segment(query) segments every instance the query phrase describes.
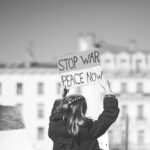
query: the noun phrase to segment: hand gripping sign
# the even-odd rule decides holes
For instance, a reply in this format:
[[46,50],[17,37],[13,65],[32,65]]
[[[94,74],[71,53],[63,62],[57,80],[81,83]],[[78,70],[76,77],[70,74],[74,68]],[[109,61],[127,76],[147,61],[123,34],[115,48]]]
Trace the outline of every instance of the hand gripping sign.
[[101,74],[102,70],[100,58],[100,51],[98,50],[94,50],[92,51],[88,51],[82,52],[75,54],[67,56],[58,60],[57,65],[60,73],[62,84],[68,88],[74,87],[76,86],[80,86],[96,82],[100,77],[101,79]]

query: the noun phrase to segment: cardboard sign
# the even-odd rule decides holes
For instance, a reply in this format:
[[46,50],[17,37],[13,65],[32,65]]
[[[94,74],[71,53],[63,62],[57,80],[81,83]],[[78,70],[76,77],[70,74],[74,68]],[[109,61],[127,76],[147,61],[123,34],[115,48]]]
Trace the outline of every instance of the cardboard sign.
[[68,88],[74,87],[76,86],[80,86],[93,83],[98,81],[101,77],[102,67],[101,69],[100,52],[99,50],[95,50],[93,51],[89,51],[78,53],[73,55],[67,56],[64,58],[59,59],[58,63],[57,63],[61,78],[62,84]]
[[61,79],[63,86],[66,86],[68,88],[78,86],[89,84],[96,82],[101,78],[101,73],[102,69],[101,66],[96,66],[98,67],[92,67],[87,69],[77,70],[69,72],[62,73],[61,75]]

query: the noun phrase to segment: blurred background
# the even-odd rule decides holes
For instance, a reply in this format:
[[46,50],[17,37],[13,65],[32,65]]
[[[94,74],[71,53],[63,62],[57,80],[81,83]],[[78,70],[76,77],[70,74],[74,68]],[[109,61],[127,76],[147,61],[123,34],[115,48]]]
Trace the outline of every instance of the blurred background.
[[[150,103],[150,1],[130,0],[123,1],[119,0],[78,0],[74,1],[68,0],[12,0],[0,0],[0,150],[12,149],[17,140],[17,146],[13,149],[22,149],[43,150],[52,149],[52,142],[48,137],[48,129],[49,117],[54,100],[58,98],[61,83],[56,63],[57,59],[66,55],[72,53],[100,48],[101,52],[101,62],[105,75],[109,80],[113,91],[117,96],[119,101],[120,113],[116,122],[110,127],[108,132],[109,146],[109,150],[150,150],[150,109],[149,111]],[[82,93],[86,97],[88,105],[88,115],[96,119],[102,109],[103,90],[97,84],[74,88],[74,92]]]

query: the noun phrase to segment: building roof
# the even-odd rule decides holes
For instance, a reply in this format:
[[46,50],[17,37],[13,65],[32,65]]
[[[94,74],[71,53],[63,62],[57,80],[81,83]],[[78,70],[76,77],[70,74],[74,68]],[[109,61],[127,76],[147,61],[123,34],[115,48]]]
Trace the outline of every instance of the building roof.
[[129,47],[125,47],[117,45],[110,44],[104,43],[100,46],[102,47],[102,51],[103,53],[108,52],[114,53],[114,54],[122,52],[126,52],[130,54],[137,53],[137,52],[141,52],[145,54],[150,54],[150,50],[146,50],[137,48],[133,50],[129,49]]
[[55,62],[51,63],[50,61],[50,63],[48,62],[44,63],[46,62],[29,62],[31,63],[27,62],[29,63],[22,62],[20,63],[0,63],[0,68],[21,68],[19,69],[24,68],[57,68],[57,64]]
[[54,63],[37,62],[25,63],[21,62],[23,63],[0,63],[0,74],[26,74],[26,73],[29,74],[37,74],[35,73],[42,74],[49,74],[58,73],[57,64],[53,62]]

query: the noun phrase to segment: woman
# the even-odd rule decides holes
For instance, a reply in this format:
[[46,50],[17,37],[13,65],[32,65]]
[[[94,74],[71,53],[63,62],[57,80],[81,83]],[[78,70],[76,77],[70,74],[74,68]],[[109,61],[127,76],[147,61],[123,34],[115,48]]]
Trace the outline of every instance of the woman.
[[103,75],[102,77],[99,81],[99,82],[101,86],[105,91],[106,92],[104,98],[104,109],[102,113],[100,115],[97,120],[93,121],[85,116],[87,108],[86,100],[83,96],[78,94],[74,94],[67,96],[68,90],[64,89],[63,98],[55,101],[50,118],[49,128],[48,133],[49,137],[53,140],[53,150],[100,150],[97,138],[104,134],[110,126],[116,119],[119,113],[118,102],[116,98],[112,93],[108,81],[104,79]]

